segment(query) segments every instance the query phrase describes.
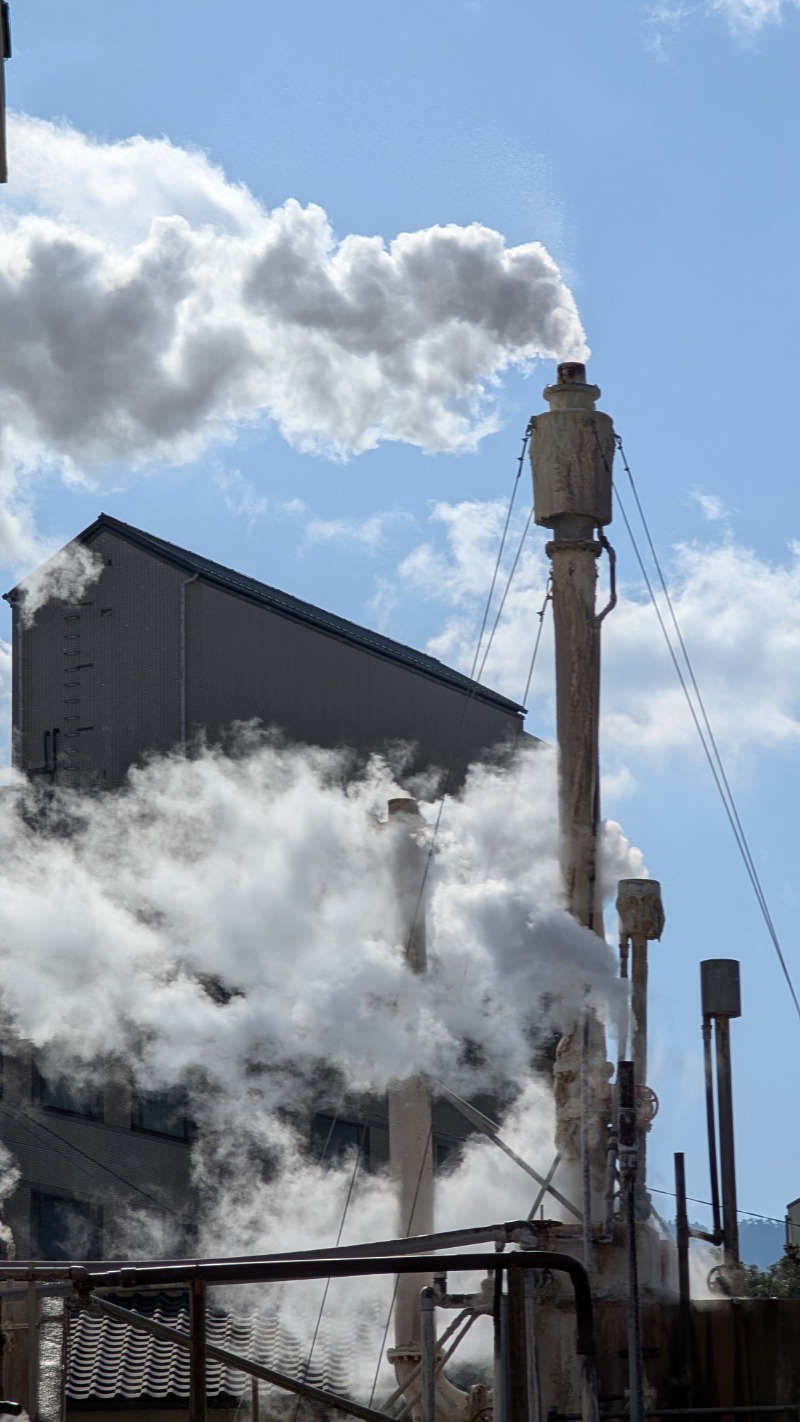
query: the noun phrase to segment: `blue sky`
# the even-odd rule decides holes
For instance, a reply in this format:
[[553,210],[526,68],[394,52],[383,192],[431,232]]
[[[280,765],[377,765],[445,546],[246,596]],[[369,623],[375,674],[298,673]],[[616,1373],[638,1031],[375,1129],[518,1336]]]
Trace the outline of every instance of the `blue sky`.
[[[409,0],[404,4],[235,1],[224,9],[201,0],[102,5],[96,0],[14,0],[14,59],[7,69],[10,183],[0,194],[5,300],[19,291],[29,215],[48,222],[47,243],[78,240],[86,283],[116,279],[155,219],[182,212],[204,268],[190,319],[227,300],[216,241],[264,242],[263,213],[295,199],[283,232],[288,249],[310,241],[306,205],[323,208],[335,238],[413,236],[396,261],[432,255],[425,232],[438,224],[492,228],[530,273],[527,243],[543,243],[576,303],[592,354],[589,369],[626,444],[789,965],[800,983],[795,807],[798,794],[800,604],[795,397],[791,360],[799,320],[798,7],[779,0],[572,6]],[[187,424],[149,406],[134,431],[95,438],[96,379],[75,362],[70,418],[47,405],[55,389],[36,362],[42,334],[7,318],[0,362],[0,403],[6,585],[104,510],[468,668],[522,434],[555,367],[538,333],[485,338],[478,306],[469,306],[460,335],[424,326],[426,299],[404,297],[385,317],[423,334],[384,361],[365,337],[327,414],[303,373],[306,348],[292,325],[297,381],[266,383],[244,357],[219,397],[192,405],[189,379],[203,380],[200,358],[183,372]],[[650,1148],[651,1184],[672,1188],[672,1151],[686,1149],[690,1193],[707,1198],[700,1077],[698,960],[709,955],[741,957],[745,1016],[733,1029],[741,1206],[775,1216],[800,1193],[793,1085],[800,1026],[665,657],[621,519],[609,531],[619,553],[623,603],[607,624],[605,803],[663,885],[668,930],[652,956],[652,1082],[663,1103]],[[544,538],[531,537],[485,679],[521,697],[541,599]],[[530,729],[552,734],[550,647],[546,641],[532,691]],[[446,425],[447,393],[433,411],[418,404],[427,377],[444,369],[460,404],[460,433]],[[75,267],[38,272],[66,321]],[[107,369],[122,390],[136,387],[148,354],[135,351]],[[489,301],[501,284],[502,248],[481,237]],[[342,411],[373,388],[375,408],[366,424]],[[15,386],[23,357],[31,360],[32,384]],[[578,329],[561,294],[562,332]],[[136,135],[152,143],[117,149]],[[356,316],[372,321],[366,297]]]

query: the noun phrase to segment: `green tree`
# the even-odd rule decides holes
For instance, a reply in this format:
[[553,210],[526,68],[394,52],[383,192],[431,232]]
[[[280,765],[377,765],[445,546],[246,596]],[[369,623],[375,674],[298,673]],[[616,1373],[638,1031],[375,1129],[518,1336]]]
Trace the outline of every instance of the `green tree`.
[[745,1271],[744,1295],[755,1298],[800,1298],[800,1246],[787,1243],[782,1257],[765,1270],[760,1270],[755,1266],[749,1266]]

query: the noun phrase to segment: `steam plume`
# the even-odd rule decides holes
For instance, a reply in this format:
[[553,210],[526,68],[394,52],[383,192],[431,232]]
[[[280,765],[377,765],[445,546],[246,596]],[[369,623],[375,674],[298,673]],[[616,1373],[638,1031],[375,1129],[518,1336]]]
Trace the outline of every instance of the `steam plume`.
[[536,242],[508,249],[501,235],[482,226],[439,226],[395,237],[388,245],[379,237],[351,236],[338,241],[323,210],[290,199],[270,213],[201,155],[140,138],[105,146],[67,128],[25,118],[14,121],[16,207],[0,227],[0,316],[4,337],[0,360],[0,427],[13,431],[13,448],[36,459],[50,457],[84,470],[120,460],[136,467],[154,459],[183,460],[240,422],[266,415],[294,445],[343,453],[365,450],[388,438],[434,450],[470,449],[493,422],[489,386],[498,373],[536,357],[585,352],[584,336],[572,297],[547,251]]

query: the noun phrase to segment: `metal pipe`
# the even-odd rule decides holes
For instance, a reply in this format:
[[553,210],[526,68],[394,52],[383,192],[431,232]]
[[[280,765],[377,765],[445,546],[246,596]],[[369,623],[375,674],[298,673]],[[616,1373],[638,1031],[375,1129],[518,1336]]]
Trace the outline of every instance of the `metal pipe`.
[[684,1154],[675,1152],[674,1158],[676,1201],[676,1234],[679,1296],[679,1329],[680,1373],[687,1392],[691,1397],[692,1378],[691,1339],[691,1308],[689,1262],[689,1247],[690,1235],[687,1208]]
[[590,1042],[589,1038],[590,1022],[588,1011],[585,1011],[582,1024],[580,1070],[581,1151],[582,1187],[582,1207],[583,1263],[588,1273],[593,1273],[594,1267],[592,1224],[592,1180],[590,1139],[589,1064]]
[[627,1231],[628,1253],[628,1287],[627,1310],[630,1413],[631,1422],[644,1422],[644,1387],[639,1296],[637,1245],[636,1179],[637,1175],[637,1141],[634,1062],[628,1061],[618,1063],[620,1161],[624,1219]]
[[259,1380],[253,1376],[251,1379],[251,1414],[252,1422],[259,1422],[260,1412],[259,1385]]
[[713,1233],[717,1243],[722,1237],[719,1191],[719,1173],[717,1155],[711,1039],[711,1022],[709,1018],[704,1018],[702,1027],[704,1058],[707,1126]]
[[[638,1096],[647,1084],[648,1067],[647,1044],[648,956],[648,941],[645,935],[637,934],[632,937],[632,1014],[633,1019],[632,1048],[635,1088]],[[637,1119],[636,1143],[637,1147],[637,1204],[640,1216],[646,1217],[649,1212],[649,1201],[645,1186],[646,1164],[646,1140],[647,1130],[643,1120]]]
[[37,1416],[39,1347],[38,1340],[39,1300],[32,1280],[27,1288],[27,1351],[28,1415],[32,1422],[36,1422]]
[[198,580],[199,574],[195,573],[180,584],[179,595],[179,745],[185,750],[188,730],[187,719],[187,626],[186,603],[186,588],[192,583]]
[[524,1311],[526,1354],[528,1422],[543,1422],[543,1410],[541,1388],[541,1377],[536,1326],[535,1296],[537,1279],[534,1271],[527,1271],[524,1276],[523,1284],[524,1292]]
[[719,1110],[720,1156],[723,1210],[723,1240],[726,1262],[731,1266],[739,1266],[739,1243],[734,1140],[734,1132],[729,1018],[717,1017],[715,1023],[715,1040],[717,1064],[717,1094]]
[[[170,1287],[188,1282],[196,1276],[219,1286],[259,1282],[276,1282],[334,1277],[360,1277],[371,1274],[426,1273],[431,1269],[430,1257],[349,1258],[321,1257],[313,1260],[281,1259],[246,1261],[197,1261],[190,1263],[109,1269],[99,1264],[72,1266],[58,1274],[71,1276],[79,1294],[98,1288],[135,1290],[150,1287]],[[579,1260],[568,1254],[543,1250],[522,1250],[506,1254],[457,1252],[438,1258],[437,1265],[446,1271],[500,1273],[511,1268],[542,1269],[568,1274],[573,1288],[576,1314],[576,1351],[582,1355],[595,1353],[592,1295],[588,1275]],[[14,1266],[4,1263],[0,1268],[0,1279],[19,1277]],[[36,1279],[38,1266],[30,1264],[16,1267],[29,1271]]]
[[189,1382],[190,1386],[189,1413],[189,1422],[206,1422],[207,1411],[206,1364],[206,1285],[202,1279],[196,1278],[191,1281],[189,1290],[190,1356]]
[[435,1422],[436,1408],[436,1366],[435,1291],[433,1287],[427,1286],[421,1290],[419,1304],[421,1363],[421,1382],[420,1401],[422,1422]]
[[[207,1355],[233,1369],[286,1391],[292,1392],[325,1408],[332,1408],[358,1418],[363,1422],[393,1422],[386,1414],[295,1379],[212,1344],[207,1344]],[[190,1335],[143,1316],[92,1294],[89,1300],[91,1307],[147,1333],[188,1350],[192,1349]]]

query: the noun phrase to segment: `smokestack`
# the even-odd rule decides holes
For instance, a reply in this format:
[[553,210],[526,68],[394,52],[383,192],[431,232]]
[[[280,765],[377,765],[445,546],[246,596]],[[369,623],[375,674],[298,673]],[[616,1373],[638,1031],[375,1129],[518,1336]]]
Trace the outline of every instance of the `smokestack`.
[[[418,1073],[391,1085],[388,1091],[390,1167],[398,1188],[401,1236],[428,1234],[433,1232],[433,1160],[431,1091],[426,1078]],[[423,974],[426,970],[425,886],[427,854],[413,833],[423,825],[415,799],[399,798],[388,801],[390,844],[401,935],[408,964],[413,972]],[[419,1275],[403,1275],[397,1279],[394,1314],[395,1348],[390,1358],[398,1369],[398,1377],[420,1357],[420,1288],[431,1280]]]
[[651,879],[627,879],[619,881],[616,905],[619,916],[621,954],[627,954],[628,943],[632,948],[632,1046],[637,1122],[636,1137],[637,1153],[636,1198],[638,1216],[645,1219],[650,1211],[650,1201],[646,1189],[646,1139],[652,1117],[647,1118],[656,1100],[647,1086],[648,970],[648,941],[660,940],[665,920],[659,881]]
[[[739,1252],[730,1038],[730,1019],[741,1017],[740,966],[738,961],[717,959],[701,961],[701,997],[705,1040],[712,1018],[714,1022],[717,1075],[717,1100],[719,1116],[719,1148],[723,1218],[722,1231],[726,1265],[735,1270],[739,1265]],[[712,1171],[717,1173],[712,1133],[709,1140]],[[713,1133],[713,1122],[710,1118],[709,1123]]]
[[[579,922],[603,936],[602,911],[596,869],[599,811],[599,752],[600,620],[596,607],[597,561],[607,541],[602,531],[612,518],[612,466],[615,435],[610,417],[596,409],[600,388],[587,382],[584,364],[574,361],[559,364],[556,382],[543,390],[550,409],[532,420],[531,445],[535,521],[554,532],[546,551],[551,562],[555,640],[561,877],[565,907]],[[578,1023],[566,1024],[556,1063],[556,1145],[564,1156],[575,1161],[582,1152],[591,1165],[593,1218],[602,1219],[603,1180],[610,1101],[604,1032],[592,1013],[588,1033],[582,1033]],[[581,1111],[581,1098],[581,1072],[588,1085],[588,1108]]]

